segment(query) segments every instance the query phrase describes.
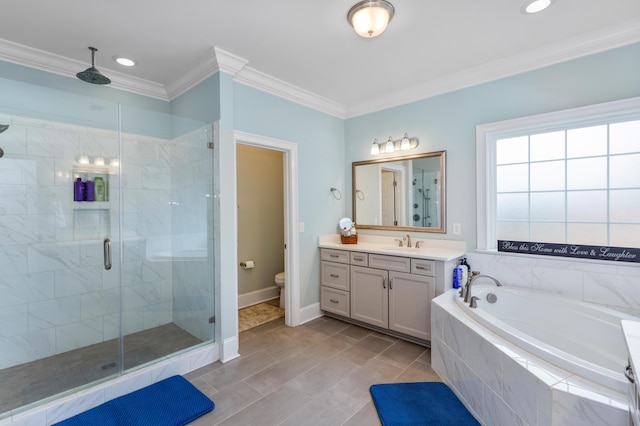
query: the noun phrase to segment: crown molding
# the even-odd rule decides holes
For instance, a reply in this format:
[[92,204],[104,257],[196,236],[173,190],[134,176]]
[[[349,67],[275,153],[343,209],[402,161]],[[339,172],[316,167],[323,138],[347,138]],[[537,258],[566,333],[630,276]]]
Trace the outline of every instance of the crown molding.
[[235,75],[243,69],[249,61],[217,47],[214,47],[203,54],[188,70],[166,86],[169,100],[172,100],[200,83],[214,74],[221,71],[233,75]]
[[311,92],[275,78],[250,67],[246,67],[234,77],[237,82],[294,102],[339,118],[345,118],[345,106]]
[[348,107],[346,113],[346,119],[414,102],[457,90],[560,63],[634,43],[640,42],[640,20],[633,20],[627,22],[566,41],[545,46],[509,57],[484,64],[441,78],[428,81],[424,83],[380,96]]
[[[87,68],[87,63],[75,60],[31,47],[6,40],[0,39],[0,60],[68,77],[75,78],[77,72]],[[112,80],[110,87],[162,100],[168,100],[167,94],[163,85],[151,81],[130,76],[115,70],[100,66],[100,70]]]
[[[130,76],[115,70],[99,67],[112,81],[110,87],[169,102],[217,72],[224,72],[232,75],[237,82],[339,118],[350,118],[406,104],[475,85],[548,66],[633,43],[640,42],[640,20],[636,19],[622,24],[604,29],[560,43],[553,44],[487,63],[441,78],[428,81],[418,85],[382,95],[378,93],[374,98],[349,106],[336,102],[268,75],[247,65],[249,61],[217,47],[208,50],[184,73],[166,85]],[[73,78],[79,70],[86,68],[85,63],[6,40],[0,39],[0,60]]]

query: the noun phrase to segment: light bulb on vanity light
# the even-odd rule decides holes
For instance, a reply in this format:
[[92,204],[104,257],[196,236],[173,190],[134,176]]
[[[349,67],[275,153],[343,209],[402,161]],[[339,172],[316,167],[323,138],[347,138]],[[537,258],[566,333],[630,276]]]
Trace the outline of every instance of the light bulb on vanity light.
[[409,150],[411,147],[410,141],[408,135],[408,133],[405,133],[403,138],[402,138],[400,146],[400,150]]
[[389,138],[385,145],[385,152],[389,153],[393,153],[395,150],[394,142],[393,141],[391,136],[389,136]]
[[377,139],[374,139],[374,141],[372,145],[371,146],[370,154],[373,155],[377,155],[380,153],[380,149],[379,144]]
[[99,166],[104,166],[105,164],[104,158],[102,157],[96,157],[93,162],[94,165]]

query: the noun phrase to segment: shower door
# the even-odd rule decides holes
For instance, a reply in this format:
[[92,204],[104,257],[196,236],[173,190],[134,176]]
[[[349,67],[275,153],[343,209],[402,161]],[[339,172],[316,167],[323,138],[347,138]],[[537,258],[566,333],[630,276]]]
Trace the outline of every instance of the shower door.
[[141,367],[160,358],[212,340],[214,335],[213,175],[213,126],[157,113],[142,110],[131,106],[123,106],[121,112],[122,170],[122,288],[123,368],[127,370]]

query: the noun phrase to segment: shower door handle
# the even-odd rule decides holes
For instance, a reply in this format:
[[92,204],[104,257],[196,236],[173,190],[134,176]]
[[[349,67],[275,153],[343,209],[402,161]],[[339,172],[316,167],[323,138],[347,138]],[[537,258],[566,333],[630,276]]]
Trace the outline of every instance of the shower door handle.
[[109,238],[105,238],[104,241],[103,245],[104,257],[104,264],[105,270],[110,270],[112,266],[111,257],[111,242]]

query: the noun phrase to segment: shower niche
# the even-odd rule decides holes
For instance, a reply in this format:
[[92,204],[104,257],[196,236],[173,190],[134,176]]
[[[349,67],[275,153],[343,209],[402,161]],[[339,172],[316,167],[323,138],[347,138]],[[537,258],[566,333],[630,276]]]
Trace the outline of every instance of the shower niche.
[[110,189],[112,185],[111,178],[118,173],[117,167],[112,166],[87,164],[74,166],[72,171],[73,181],[71,192],[73,196],[73,235],[75,241],[102,239],[107,235],[111,235],[111,222]]
[[79,166],[74,166],[72,175],[73,177],[73,198],[75,202],[83,203],[82,206],[90,206],[90,203],[103,203],[109,201],[110,176],[117,173],[117,167],[111,166],[103,166],[81,165]]

